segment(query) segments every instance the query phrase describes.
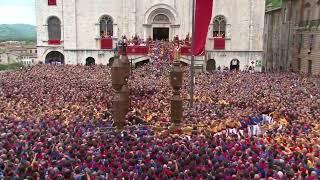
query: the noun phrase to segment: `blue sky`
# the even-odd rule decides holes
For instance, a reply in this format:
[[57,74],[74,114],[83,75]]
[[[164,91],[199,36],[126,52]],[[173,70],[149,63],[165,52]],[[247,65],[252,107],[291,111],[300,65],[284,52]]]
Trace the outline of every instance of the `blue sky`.
[[0,0],[0,24],[13,24],[20,23],[36,25],[35,12],[35,0]]

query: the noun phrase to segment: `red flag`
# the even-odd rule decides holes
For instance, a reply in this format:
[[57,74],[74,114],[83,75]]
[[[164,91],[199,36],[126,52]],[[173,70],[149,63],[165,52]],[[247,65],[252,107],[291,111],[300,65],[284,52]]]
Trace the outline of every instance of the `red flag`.
[[194,44],[194,54],[195,56],[204,55],[205,51],[205,47],[207,36],[208,30],[212,15],[213,1],[214,0],[195,0],[196,2],[195,17],[195,21]]

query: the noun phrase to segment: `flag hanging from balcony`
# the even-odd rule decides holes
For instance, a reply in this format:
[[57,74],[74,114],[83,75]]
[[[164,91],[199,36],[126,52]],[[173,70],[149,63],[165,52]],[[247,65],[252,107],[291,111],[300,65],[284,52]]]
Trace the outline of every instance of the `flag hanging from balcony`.
[[205,47],[207,36],[208,30],[212,15],[213,4],[213,0],[195,0],[196,1],[195,16],[195,20],[194,24],[195,28],[194,37],[194,52],[193,52],[195,56],[204,55],[205,51]]

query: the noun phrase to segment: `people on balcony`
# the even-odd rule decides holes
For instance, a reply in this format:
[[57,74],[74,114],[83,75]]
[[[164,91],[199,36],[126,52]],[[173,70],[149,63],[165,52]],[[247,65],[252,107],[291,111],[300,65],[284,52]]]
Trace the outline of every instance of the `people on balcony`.
[[[158,43],[159,44],[163,44],[160,46],[167,47],[171,47],[172,51],[176,48],[175,47],[179,48],[181,50],[180,46],[187,46],[189,47],[191,43],[191,38],[188,32],[185,39],[180,39],[178,35],[174,36],[173,40],[169,41],[170,40],[158,40],[154,41],[150,35],[147,39],[143,39],[137,34],[136,34],[129,39],[128,39],[126,35],[123,35],[119,41],[118,44],[122,44],[124,42],[129,46],[153,46]],[[100,36],[102,39],[107,38],[112,38],[111,34],[108,30],[107,34],[105,31],[101,31],[100,34]],[[170,48],[165,48],[166,50],[170,50]],[[173,60],[173,56],[172,54],[172,58]]]
[[109,31],[107,31],[107,34],[105,31],[101,31],[100,33],[100,37],[103,38],[112,38],[112,33]]
[[218,38],[225,38],[225,33],[223,32],[214,32],[213,37]]
[[100,32],[100,37],[103,38],[107,37],[106,36],[105,32],[103,31]]
[[153,40],[150,35],[147,40],[148,45],[149,44],[152,43]]
[[190,37],[189,32],[186,36],[185,41],[186,44],[189,44],[190,42]]

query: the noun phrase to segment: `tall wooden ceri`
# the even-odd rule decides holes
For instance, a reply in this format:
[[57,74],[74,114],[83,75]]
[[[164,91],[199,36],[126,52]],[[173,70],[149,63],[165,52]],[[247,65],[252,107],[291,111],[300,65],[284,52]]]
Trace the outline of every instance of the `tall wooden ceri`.
[[123,67],[123,71],[125,80],[124,81],[124,85],[122,86],[121,93],[123,94],[125,102],[124,106],[125,106],[124,108],[127,114],[129,112],[130,108],[130,91],[128,82],[131,72],[130,74],[131,68],[131,62],[130,64],[129,59],[126,52],[127,45],[128,44],[124,43],[122,45],[122,53],[121,57],[120,62],[121,63]]
[[130,109],[129,104],[130,98],[129,96],[130,92],[128,86],[128,80],[130,73],[130,64],[128,58],[126,54],[126,47],[123,42],[122,49],[122,55],[120,60],[119,55],[117,51],[115,53],[114,60],[112,65],[111,72],[112,86],[115,92],[115,94],[112,101],[113,107],[112,109],[114,121],[115,126],[119,129],[122,129],[125,125],[125,121],[126,115]]
[[170,83],[173,89],[173,94],[171,100],[171,115],[170,113],[171,118],[171,122],[176,125],[181,123],[182,122],[183,114],[183,103],[182,99],[180,95],[180,91],[182,86],[183,78],[183,72],[181,68],[181,65],[179,61],[175,61],[173,64],[172,71],[171,69],[170,76]]

